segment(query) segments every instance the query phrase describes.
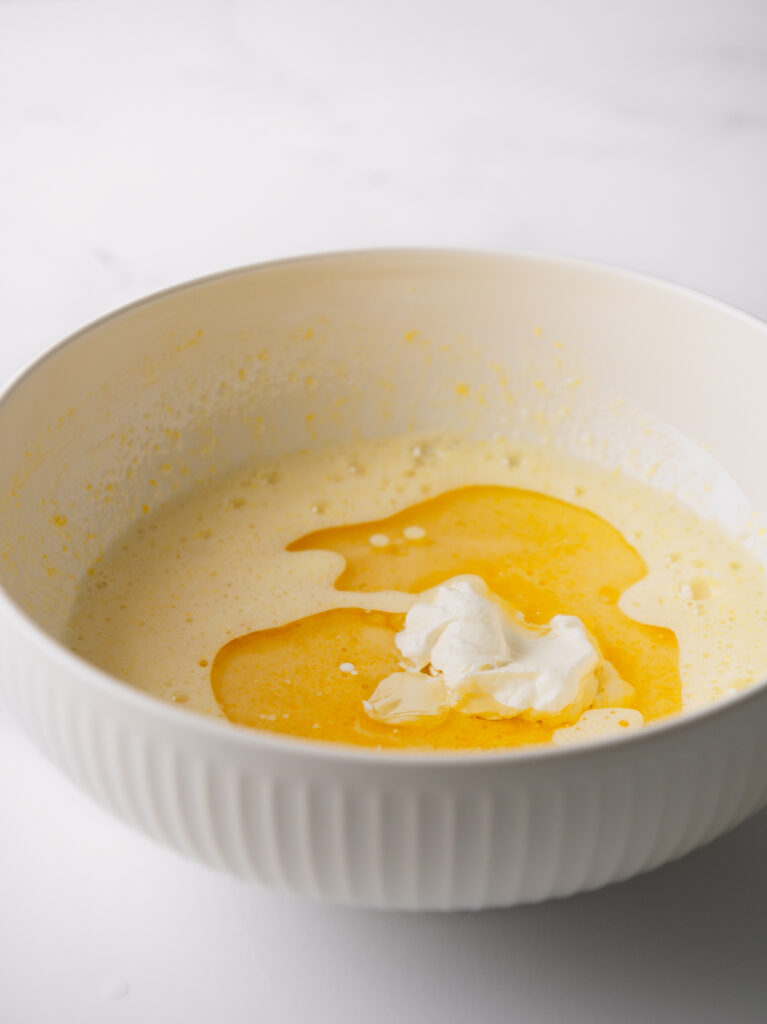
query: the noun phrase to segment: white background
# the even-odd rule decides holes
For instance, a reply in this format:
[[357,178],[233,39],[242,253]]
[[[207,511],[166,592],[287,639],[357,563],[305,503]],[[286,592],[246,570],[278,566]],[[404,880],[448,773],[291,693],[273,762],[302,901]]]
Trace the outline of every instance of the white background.
[[[237,264],[316,250],[402,244],[526,248],[594,258],[666,276],[767,316],[767,6],[760,0],[537,0],[438,0],[139,3],[0,0],[0,374],[4,377],[83,322],[154,289]],[[589,1022],[763,1022],[767,1016],[767,813],[676,865],[595,894],[511,911],[447,916],[367,913],[315,905],[228,880],[182,860],[105,817],[38,757],[0,709],[0,1024],[271,1022]]]

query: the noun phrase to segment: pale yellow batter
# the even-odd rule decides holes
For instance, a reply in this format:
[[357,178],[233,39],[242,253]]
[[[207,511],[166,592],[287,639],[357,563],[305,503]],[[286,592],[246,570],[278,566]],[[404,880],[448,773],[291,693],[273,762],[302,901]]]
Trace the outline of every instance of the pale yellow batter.
[[[80,586],[64,640],[80,654],[120,678],[159,697],[211,715],[222,715],[210,687],[210,666],[218,651],[234,638],[338,607],[372,608],[392,612],[406,611],[412,599],[400,593],[358,593],[333,587],[344,566],[341,556],[325,550],[286,551],[287,545],[311,531],[384,518],[442,492],[471,485],[502,485],[542,492],[594,512],[618,529],[644,560],[648,575],[622,594],[620,610],[637,621],[671,629],[678,639],[683,711],[692,709],[760,680],[767,672],[767,583],[762,566],[715,524],[705,522],[673,498],[618,474],[544,450],[522,450],[501,442],[475,442],[450,438],[395,438],[287,457],[272,465],[253,466],[194,490],[135,523],[90,570]],[[592,713],[578,732],[585,736],[611,724]]]

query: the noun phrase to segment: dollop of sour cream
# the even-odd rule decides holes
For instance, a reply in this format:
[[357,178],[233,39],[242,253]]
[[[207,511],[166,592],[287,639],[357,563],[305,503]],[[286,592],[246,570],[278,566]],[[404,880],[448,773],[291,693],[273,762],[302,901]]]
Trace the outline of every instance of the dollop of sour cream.
[[508,718],[519,716],[532,720],[556,719],[564,724],[574,721],[589,707],[624,704],[634,691],[602,656],[580,618],[556,614],[545,627],[532,627],[507,607],[477,575],[457,576],[419,595],[406,616],[404,629],[394,637],[402,658],[401,669],[382,680],[364,706],[371,719],[390,724],[442,717],[451,707],[472,715],[493,718]]

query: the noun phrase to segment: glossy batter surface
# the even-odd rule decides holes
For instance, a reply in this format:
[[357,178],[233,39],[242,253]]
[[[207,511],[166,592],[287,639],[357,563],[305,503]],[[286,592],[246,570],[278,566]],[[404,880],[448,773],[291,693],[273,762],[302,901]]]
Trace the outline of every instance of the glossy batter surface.
[[[329,550],[343,556],[346,567],[334,585],[340,590],[368,593],[391,590],[418,593],[456,575],[471,573],[480,576],[531,623],[544,624],[557,614],[578,615],[598,642],[601,652],[636,690],[630,705],[648,720],[681,709],[677,640],[671,630],[636,623],[617,608],[620,595],[647,573],[642,559],[615,529],[594,514],[557,499],[518,488],[484,486],[450,491],[385,519],[314,532],[288,545],[288,551]],[[442,724],[408,724],[396,728],[372,723],[361,706],[381,679],[397,668],[398,656],[393,637],[403,618],[351,607],[319,613],[278,628],[252,632],[225,645],[214,660],[212,675],[213,692],[227,717],[234,722],[297,735],[367,745],[414,746],[432,749],[488,748],[549,740],[556,723],[532,723],[516,719],[491,721],[453,711]]]
[[[436,730],[374,725],[363,712],[362,701],[397,662],[392,638],[416,591],[459,573],[475,572],[533,623],[545,622],[559,610],[580,616],[597,639],[604,654],[636,688],[634,703],[651,722],[666,714],[698,708],[752,684],[767,675],[767,588],[764,569],[740,543],[672,497],[623,474],[546,449],[515,447],[505,440],[477,441],[461,437],[412,435],[369,440],[286,455],[202,480],[135,520],[108,545],[82,576],[62,640],[79,654],[129,684],[185,710],[274,731],[392,748],[461,749],[546,740],[551,727],[467,719],[455,714]],[[589,734],[616,727],[613,721],[589,722]]]

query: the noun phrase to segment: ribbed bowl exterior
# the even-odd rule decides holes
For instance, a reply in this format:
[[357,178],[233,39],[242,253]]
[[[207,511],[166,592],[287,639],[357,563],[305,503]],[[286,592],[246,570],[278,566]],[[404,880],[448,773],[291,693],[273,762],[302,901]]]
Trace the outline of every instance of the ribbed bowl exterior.
[[5,635],[4,689],[24,728],[47,756],[103,807],[160,842],[216,868],[272,886],[343,903],[388,908],[433,909],[483,908],[535,901],[597,887],[658,866],[719,835],[759,808],[767,798],[767,694],[760,691],[704,715],[614,743],[535,756],[401,758],[396,755],[372,757],[318,745],[274,742],[234,728],[216,728],[194,716],[93,680],[90,671],[46,641],[35,642],[14,629]]

